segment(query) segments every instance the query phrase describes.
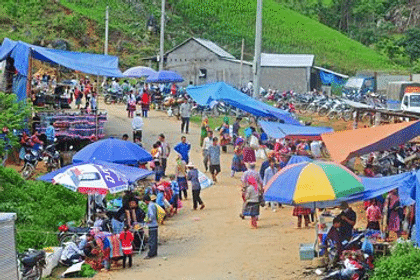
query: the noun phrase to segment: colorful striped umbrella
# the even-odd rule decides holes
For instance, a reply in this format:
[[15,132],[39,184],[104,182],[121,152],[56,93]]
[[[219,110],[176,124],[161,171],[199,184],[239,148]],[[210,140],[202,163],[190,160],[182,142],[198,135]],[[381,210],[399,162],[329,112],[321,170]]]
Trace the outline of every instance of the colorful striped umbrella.
[[341,165],[331,162],[313,161],[311,162],[303,162],[287,166],[280,171],[270,180],[265,188],[264,197],[266,201],[276,201],[287,204],[301,204],[338,199],[344,197],[363,191],[364,187],[359,177],[345,167]]

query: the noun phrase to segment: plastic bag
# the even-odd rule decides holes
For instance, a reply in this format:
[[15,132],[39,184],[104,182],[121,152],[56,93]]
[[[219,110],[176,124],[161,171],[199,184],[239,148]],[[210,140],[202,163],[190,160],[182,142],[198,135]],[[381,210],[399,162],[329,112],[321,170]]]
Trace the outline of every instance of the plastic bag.
[[265,150],[263,148],[259,148],[256,152],[256,157],[261,159],[266,160],[267,158],[267,156]]
[[366,238],[365,238],[361,248],[363,252],[369,255],[373,255],[374,253],[374,248],[371,242]]

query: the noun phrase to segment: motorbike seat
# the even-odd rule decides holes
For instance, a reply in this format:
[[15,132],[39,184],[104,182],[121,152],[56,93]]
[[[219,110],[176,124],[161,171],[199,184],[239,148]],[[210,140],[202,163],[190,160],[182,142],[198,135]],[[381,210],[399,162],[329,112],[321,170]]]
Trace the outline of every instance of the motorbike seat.
[[68,230],[68,232],[71,232],[79,234],[84,234],[89,233],[90,229],[89,228],[77,227],[70,227]]
[[22,263],[26,266],[32,266],[36,264],[36,262],[37,262],[43,258],[45,258],[45,252],[43,251],[35,251],[28,254],[24,257],[23,256]]

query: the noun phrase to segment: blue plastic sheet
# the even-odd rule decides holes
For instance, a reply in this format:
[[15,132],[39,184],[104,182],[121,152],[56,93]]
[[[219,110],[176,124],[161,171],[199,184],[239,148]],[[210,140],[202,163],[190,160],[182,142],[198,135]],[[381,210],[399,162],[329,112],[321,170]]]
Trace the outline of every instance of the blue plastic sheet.
[[294,119],[289,112],[271,106],[263,102],[256,100],[227,84],[223,82],[218,82],[201,86],[191,86],[186,89],[188,94],[194,99],[194,101],[203,106],[209,105],[213,101],[223,101],[237,108],[250,113],[256,116],[265,117],[273,117],[281,120],[285,123],[296,125],[301,125],[298,120]]
[[263,129],[270,137],[278,139],[287,137],[288,136],[319,136],[324,133],[333,132],[333,129],[328,127],[317,127],[297,125],[285,124],[280,123],[276,122],[263,121],[259,121],[259,123]]
[[114,56],[102,55],[86,53],[65,51],[45,48],[29,44],[19,41],[15,41],[5,38],[0,48],[0,61],[4,60],[9,57],[13,58],[16,70],[17,70],[19,77],[16,86],[14,83],[14,92],[18,97],[19,100],[24,100],[26,97],[26,88],[22,85],[26,83],[28,72],[29,60],[30,54],[35,59],[59,65],[88,74],[113,77],[124,77],[118,67],[118,58]]
[[322,84],[327,85],[335,84],[340,85],[344,85],[346,81],[346,80],[337,75],[336,75],[332,73],[328,73],[324,71],[320,70],[322,71],[319,71],[320,78],[322,82]]

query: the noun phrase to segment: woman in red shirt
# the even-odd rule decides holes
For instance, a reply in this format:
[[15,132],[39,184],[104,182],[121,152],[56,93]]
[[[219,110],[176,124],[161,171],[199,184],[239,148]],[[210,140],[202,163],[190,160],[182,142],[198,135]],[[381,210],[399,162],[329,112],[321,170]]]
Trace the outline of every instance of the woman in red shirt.
[[147,88],[145,88],[144,92],[141,98],[141,100],[142,114],[144,118],[147,118],[149,108],[150,100],[150,96],[149,96]]

